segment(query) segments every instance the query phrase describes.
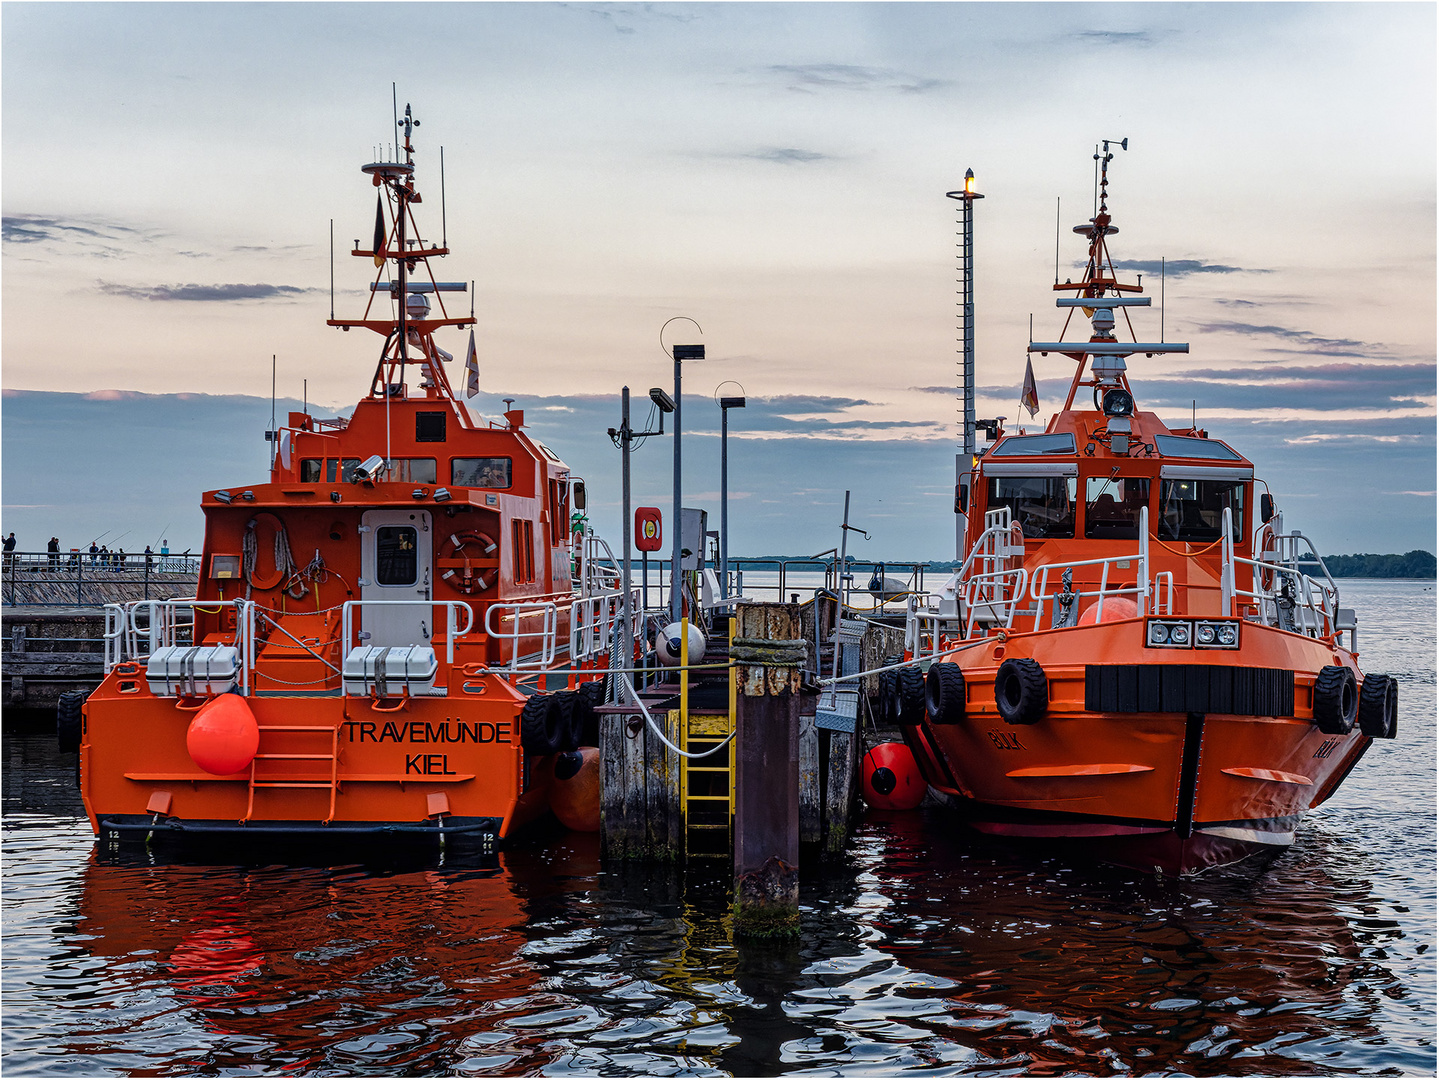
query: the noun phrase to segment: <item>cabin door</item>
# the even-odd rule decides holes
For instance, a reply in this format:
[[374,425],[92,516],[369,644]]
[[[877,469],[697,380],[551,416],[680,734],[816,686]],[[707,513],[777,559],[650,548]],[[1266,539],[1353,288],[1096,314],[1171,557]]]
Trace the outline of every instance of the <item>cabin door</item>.
[[412,601],[404,605],[365,605],[360,620],[360,644],[374,646],[428,645],[434,629],[434,612],[429,602],[432,594],[432,541],[430,512],[419,509],[370,510],[362,515],[361,544],[361,599],[365,601]]

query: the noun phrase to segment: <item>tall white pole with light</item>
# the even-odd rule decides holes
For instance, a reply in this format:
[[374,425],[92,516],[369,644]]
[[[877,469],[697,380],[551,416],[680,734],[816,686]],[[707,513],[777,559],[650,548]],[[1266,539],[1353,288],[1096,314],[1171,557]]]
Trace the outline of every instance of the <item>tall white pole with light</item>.
[[[973,203],[984,196],[974,191],[974,171],[967,168],[963,190],[946,192],[947,196],[960,202],[960,241],[957,255],[961,298],[958,305],[962,423],[961,452],[956,458],[956,494],[972,467],[976,439],[974,379],[975,373],[973,271]],[[956,500],[956,560],[962,560],[967,513],[962,515]]]

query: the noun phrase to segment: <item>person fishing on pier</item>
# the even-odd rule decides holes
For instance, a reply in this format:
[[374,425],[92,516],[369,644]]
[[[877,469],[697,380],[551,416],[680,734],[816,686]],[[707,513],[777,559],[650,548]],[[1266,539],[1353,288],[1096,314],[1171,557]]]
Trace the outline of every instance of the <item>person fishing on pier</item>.
[[12,530],[5,538],[3,542],[4,560],[4,567],[7,572],[13,568],[13,553],[16,543],[16,537]]

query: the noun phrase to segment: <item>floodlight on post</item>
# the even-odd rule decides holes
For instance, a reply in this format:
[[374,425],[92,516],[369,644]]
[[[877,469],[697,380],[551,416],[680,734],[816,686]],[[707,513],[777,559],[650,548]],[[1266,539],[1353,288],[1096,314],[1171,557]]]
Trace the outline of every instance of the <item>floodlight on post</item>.
[[[701,344],[674,345],[668,352],[674,363],[674,390],[673,397],[674,411],[673,512],[672,524],[673,534],[671,569],[671,621],[679,621],[681,614],[680,584],[681,580],[682,508],[681,453],[682,361],[705,360],[705,346]],[[663,350],[665,329],[674,321],[690,321],[702,335],[702,329],[696,321],[688,317],[678,316],[667,320],[660,330],[660,342]]]
[[745,395],[725,396],[718,399],[722,417],[721,448],[721,514],[720,537],[720,590],[722,599],[729,599],[728,562],[727,480],[727,414],[731,408],[745,408],[746,402]]

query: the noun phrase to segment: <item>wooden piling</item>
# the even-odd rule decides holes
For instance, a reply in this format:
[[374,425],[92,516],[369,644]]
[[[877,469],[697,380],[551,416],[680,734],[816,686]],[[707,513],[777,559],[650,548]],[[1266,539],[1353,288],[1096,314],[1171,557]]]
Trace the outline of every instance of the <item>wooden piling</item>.
[[[604,713],[600,716],[601,823],[602,853],[606,860],[673,862],[681,856],[681,812],[678,756],[666,748],[638,714]],[[679,744],[679,735],[673,713],[658,711],[653,717],[672,743]]]
[[732,654],[737,661],[736,727],[734,853],[734,933],[741,937],[783,937],[799,933],[799,679],[805,653],[798,605],[779,604],[739,604]]

